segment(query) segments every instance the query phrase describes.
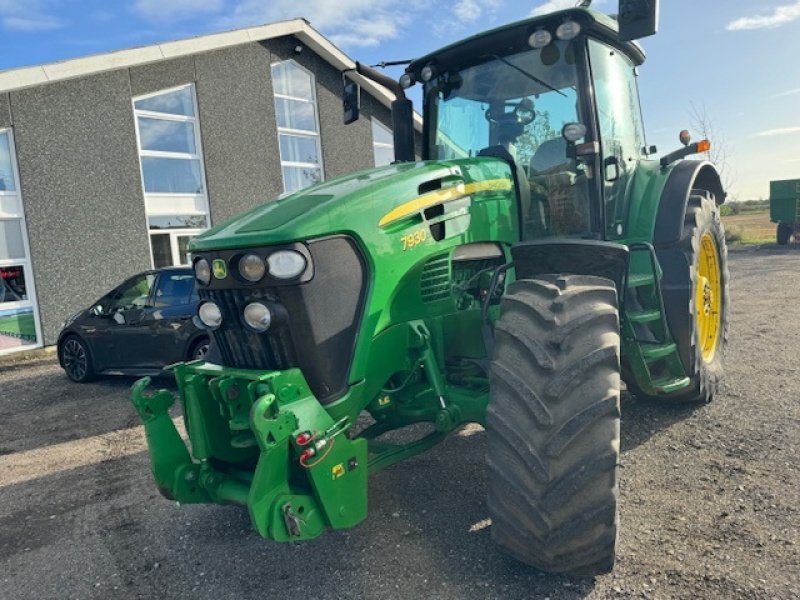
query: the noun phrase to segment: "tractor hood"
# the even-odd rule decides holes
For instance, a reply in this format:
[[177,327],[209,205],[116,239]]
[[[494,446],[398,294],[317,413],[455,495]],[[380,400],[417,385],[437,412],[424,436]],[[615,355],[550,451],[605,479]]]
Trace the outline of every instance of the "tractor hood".
[[[380,224],[391,214],[407,209],[414,211],[416,201],[437,188],[461,184],[468,190],[470,185],[481,182],[494,182],[505,189],[510,189],[513,181],[509,166],[504,161],[494,158],[483,157],[446,161],[429,161],[392,165],[347,175],[304,189],[289,196],[268,202],[209,230],[190,242],[190,252],[244,248],[255,246],[301,241],[332,234],[352,234],[368,245],[381,229]],[[420,204],[415,214],[426,208]]]

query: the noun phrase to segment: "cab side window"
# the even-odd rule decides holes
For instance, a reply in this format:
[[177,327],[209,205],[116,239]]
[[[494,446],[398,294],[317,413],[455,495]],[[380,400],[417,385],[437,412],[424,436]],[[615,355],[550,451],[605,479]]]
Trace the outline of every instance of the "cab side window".
[[195,293],[194,277],[192,274],[180,273],[162,273],[159,278],[155,293],[154,304],[156,308],[163,308],[190,304]]
[[155,280],[155,274],[146,274],[130,280],[121,286],[115,294],[113,299],[109,308],[109,312],[123,311],[143,308],[147,306],[147,302]]
[[593,76],[602,150],[602,170],[606,211],[606,224],[608,237],[619,237],[627,212],[627,189],[638,161],[644,158],[645,137],[639,104],[635,68],[633,63],[618,50],[595,40],[589,40],[590,59]]

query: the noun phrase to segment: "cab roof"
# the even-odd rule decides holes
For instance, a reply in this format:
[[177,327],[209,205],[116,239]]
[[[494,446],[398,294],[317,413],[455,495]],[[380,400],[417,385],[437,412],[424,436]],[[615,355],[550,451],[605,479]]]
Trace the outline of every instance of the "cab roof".
[[480,33],[442,48],[412,61],[406,70],[418,75],[421,68],[433,60],[443,69],[447,70],[473,64],[477,57],[496,55],[506,55],[529,49],[528,38],[531,33],[540,27],[546,27],[553,32],[564,20],[571,19],[579,23],[585,32],[589,32],[592,36],[619,48],[637,65],[643,64],[645,57],[644,50],[635,42],[623,42],[618,39],[618,24],[616,19],[603,13],[591,9],[576,7],[522,20]]

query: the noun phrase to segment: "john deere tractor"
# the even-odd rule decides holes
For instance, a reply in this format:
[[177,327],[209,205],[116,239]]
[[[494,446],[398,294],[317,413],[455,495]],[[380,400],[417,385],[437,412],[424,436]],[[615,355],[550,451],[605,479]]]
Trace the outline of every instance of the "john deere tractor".
[[[190,451],[168,413],[175,400],[168,391],[146,392],[147,378],[134,384],[133,400],[144,422],[155,480],[162,494],[181,503],[235,503],[246,507],[257,533],[276,542],[308,540],[327,530],[354,527],[367,517],[369,475],[432,448],[465,423],[477,422],[486,428],[489,513],[493,539],[507,554],[545,571],[592,575],[612,569],[617,537],[621,381],[635,396],[669,403],[710,401],[719,387],[727,331],[728,283],[725,241],[717,207],[726,196],[713,164],[683,158],[706,147],[704,140],[655,159],[645,141],[637,90],[636,69],[646,58],[634,39],[655,32],[654,2],[622,0],[617,19],[580,7],[510,24],[451,45],[409,63],[399,83],[361,64],[357,70],[394,90],[395,164],[328,181],[267,203],[208,231],[189,246],[202,301],[196,319],[214,339],[206,359],[173,365]],[[424,112],[421,160],[416,160],[411,108],[403,90],[421,84]],[[382,434],[413,424],[405,444],[389,443]],[[355,118],[358,106],[348,103],[349,120]]]

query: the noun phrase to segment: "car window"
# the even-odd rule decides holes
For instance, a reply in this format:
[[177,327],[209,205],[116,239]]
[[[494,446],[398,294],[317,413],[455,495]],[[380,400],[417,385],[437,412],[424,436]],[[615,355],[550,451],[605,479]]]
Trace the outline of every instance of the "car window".
[[145,307],[155,280],[155,274],[142,275],[130,280],[121,286],[115,295],[109,310],[111,312],[137,309]]
[[162,308],[189,304],[192,300],[192,296],[194,292],[194,276],[190,273],[162,273],[159,278],[155,294],[155,308]]

